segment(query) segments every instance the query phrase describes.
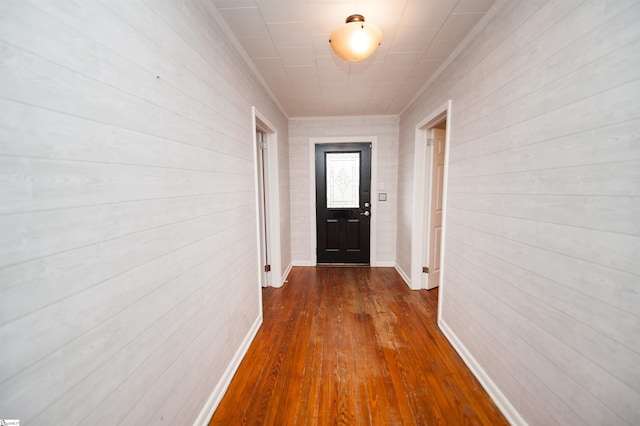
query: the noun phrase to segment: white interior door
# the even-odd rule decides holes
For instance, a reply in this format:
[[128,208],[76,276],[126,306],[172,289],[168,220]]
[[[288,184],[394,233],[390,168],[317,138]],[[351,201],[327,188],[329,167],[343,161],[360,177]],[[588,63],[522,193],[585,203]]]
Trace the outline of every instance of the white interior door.
[[430,206],[428,263],[429,267],[427,289],[430,289],[438,286],[440,281],[440,271],[442,226],[443,194],[444,167],[445,157],[445,143],[446,131],[443,129],[432,128],[429,137],[433,142],[432,146],[431,183],[431,191]]

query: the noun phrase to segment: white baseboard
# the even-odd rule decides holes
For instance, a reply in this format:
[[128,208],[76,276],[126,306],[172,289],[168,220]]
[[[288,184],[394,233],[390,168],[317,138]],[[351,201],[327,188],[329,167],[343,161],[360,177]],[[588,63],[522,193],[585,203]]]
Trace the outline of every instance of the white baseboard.
[[498,387],[458,338],[442,318],[438,319],[438,326],[471,371],[478,380],[510,424],[514,426],[527,426],[527,424],[520,414]]
[[411,281],[409,277],[400,266],[396,263],[395,262],[393,266],[394,266],[396,270],[405,282],[410,289],[412,289],[411,285]]
[[260,315],[256,319],[221,378],[208,399],[194,423],[194,426],[207,426],[209,423],[213,414],[221,401],[229,386],[241,362],[246,354],[262,323],[262,316]]
[[292,263],[293,266],[316,266],[316,262],[315,261],[303,260],[296,260],[292,261]]
[[[317,263],[313,261],[303,260],[295,260],[293,261],[292,262],[292,266],[317,266]],[[372,266],[374,267],[395,267],[398,265],[393,261],[377,261],[375,265]]]
[[283,274],[280,281],[280,286],[283,286],[287,281],[288,276],[290,273],[293,266],[293,265],[294,264],[290,263]]

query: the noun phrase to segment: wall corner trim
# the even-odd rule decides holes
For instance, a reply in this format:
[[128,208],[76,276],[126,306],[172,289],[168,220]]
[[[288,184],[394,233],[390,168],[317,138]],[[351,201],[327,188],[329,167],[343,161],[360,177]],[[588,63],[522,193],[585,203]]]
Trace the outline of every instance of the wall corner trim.
[[476,360],[443,319],[440,317],[438,320],[438,325],[440,329],[459,355],[478,380],[510,424],[514,426],[529,426],[520,414]]
[[280,282],[278,286],[273,286],[276,287],[280,287],[284,286],[285,283],[288,282],[288,277],[293,267],[293,263],[289,263],[289,264],[280,278]]
[[259,315],[254,322],[234,356],[200,412],[193,425],[196,426],[207,426],[221,401],[243,359],[263,322],[262,315]]
[[394,266],[396,270],[406,284],[410,289],[414,289],[411,286],[411,281],[409,277],[399,264],[396,262]]

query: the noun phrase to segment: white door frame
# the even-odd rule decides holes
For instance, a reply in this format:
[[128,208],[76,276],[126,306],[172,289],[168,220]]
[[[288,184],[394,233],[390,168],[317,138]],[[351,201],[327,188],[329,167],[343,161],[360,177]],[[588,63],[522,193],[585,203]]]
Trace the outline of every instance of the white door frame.
[[370,210],[372,219],[370,222],[370,266],[376,266],[376,247],[377,197],[377,136],[360,136],[358,137],[313,137],[309,139],[309,151],[310,195],[310,250],[313,265],[317,265],[317,240],[316,217],[316,201],[315,144],[358,143],[356,142],[371,143],[371,206]]
[[276,128],[269,121],[256,107],[252,107],[252,114],[254,157],[255,189],[256,200],[255,201],[256,215],[258,258],[258,271],[261,283],[264,272],[263,257],[261,241],[260,208],[261,198],[258,171],[258,165],[259,157],[257,147],[256,129],[264,132],[266,140],[266,149],[262,151],[265,161],[265,180],[264,184],[265,190],[265,208],[267,219],[265,224],[267,240],[266,244],[271,270],[267,275],[267,285],[275,287],[282,287],[284,280],[282,274],[280,220],[280,201],[278,155],[278,141]]
[[[432,148],[427,146],[427,131],[443,120],[447,119],[445,146],[445,157],[443,187],[443,203],[439,286],[442,287],[444,271],[444,257],[446,222],[446,205],[451,119],[451,99],[416,124],[415,131],[414,170],[411,250],[411,288],[416,290],[426,288],[427,281],[426,276],[422,271],[423,261],[427,258],[429,247],[428,225],[430,206],[429,207],[431,186],[425,188],[427,173],[431,173],[431,154]],[[443,294],[441,289],[439,295]]]

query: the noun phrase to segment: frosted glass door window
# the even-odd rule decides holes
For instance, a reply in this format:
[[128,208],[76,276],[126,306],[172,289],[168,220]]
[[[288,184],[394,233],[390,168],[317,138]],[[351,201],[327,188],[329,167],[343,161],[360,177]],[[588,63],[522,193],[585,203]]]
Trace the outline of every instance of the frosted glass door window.
[[326,153],[326,172],[327,208],[359,208],[360,204],[359,201],[360,153]]

